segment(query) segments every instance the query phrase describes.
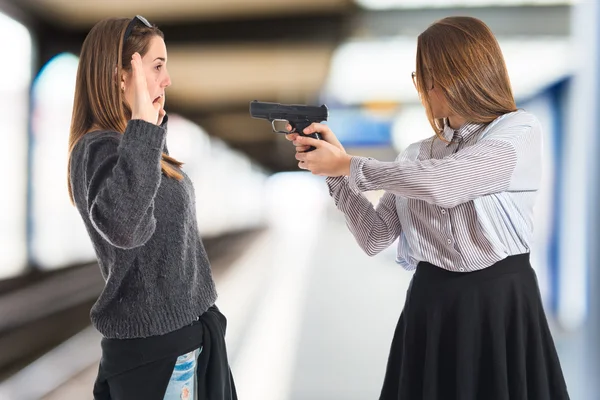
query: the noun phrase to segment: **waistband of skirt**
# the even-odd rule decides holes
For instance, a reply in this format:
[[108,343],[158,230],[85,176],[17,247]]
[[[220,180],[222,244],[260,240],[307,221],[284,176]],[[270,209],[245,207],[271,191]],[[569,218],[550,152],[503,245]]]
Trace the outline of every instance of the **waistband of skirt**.
[[458,272],[450,271],[427,262],[419,262],[414,277],[417,280],[424,280],[432,283],[459,280],[486,280],[495,278],[503,275],[517,273],[524,273],[531,270],[530,257],[529,253],[515,255],[509,256],[488,267],[476,271],[468,272]]

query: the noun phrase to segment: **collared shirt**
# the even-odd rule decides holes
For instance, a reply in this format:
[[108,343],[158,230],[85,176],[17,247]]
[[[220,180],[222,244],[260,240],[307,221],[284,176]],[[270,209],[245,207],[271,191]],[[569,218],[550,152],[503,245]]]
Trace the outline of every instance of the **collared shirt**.
[[[347,224],[359,244],[368,255],[375,255],[398,239],[397,262],[407,269],[414,269],[421,260],[451,271],[473,271],[488,267],[510,255],[529,253],[533,237],[533,209],[541,179],[542,149],[542,135],[539,121],[531,114],[520,110],[502,116],[487,125],[467,123],[456,131],[446,126],[443,133],[447,143],[435,137],[412,144],[393,162],[384,162],[362,157],[352,157],[350,177],[327,177],[330,194],[339,209],[344,212]],[[384,194],[376,208],[360,192],[384,189]]]

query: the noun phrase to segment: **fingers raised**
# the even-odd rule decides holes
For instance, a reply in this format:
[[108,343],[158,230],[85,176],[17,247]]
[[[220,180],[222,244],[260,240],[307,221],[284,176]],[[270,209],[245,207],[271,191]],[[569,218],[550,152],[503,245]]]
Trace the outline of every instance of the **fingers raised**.
[[153,102],[150,96],[146,80],[146,76],[143,68],[142,59],[139,53],[134,53],[131,60],[132,72],[133,97],[131,100],[132,119],[142,119],[153,124],[157,124],[159,117],[159,112],[163,107],[164,101]]
[[132,55],[131,63],[133,76],[136,81],[136,84],[143,76],[143,72],[141,56],[137,52]]
[[149,97],[146,80],[145,74],[143,68],[142,60],[140,54],[136,52],[133,54],[131,64],[132,65],[133,83],[136,89],[136,93],[140,94],[144,94]]
[[161,125],[163,121],[164,117],[166,114],[164,108],[160,108],[158,115],[158,118],[157,125]]

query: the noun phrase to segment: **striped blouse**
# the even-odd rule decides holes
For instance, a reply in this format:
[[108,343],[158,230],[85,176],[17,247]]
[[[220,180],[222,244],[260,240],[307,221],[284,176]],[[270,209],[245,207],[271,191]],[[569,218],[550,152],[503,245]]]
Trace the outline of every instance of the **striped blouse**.
[[[420,261],[426,261],[444,269],[463,272],[483,269],[511,255],[530,252],[533,236],[533,209],[541,178],[542,150],[542,136],[540,124],[533,114],[521,110],[501,116],[487,125],[467,123],[456,131],[447,126],[443,134],[450,144],[434,137],[412,144],[393,162],[384,162],[362,157],[352,157],[350,176],[326,178],[330,193],[338,209],[344,213],[348,227],[363,250],[372,256],[387,248],[398,239],[397,262],[407,269],[414,269]],[[360,192],[384,189],[384,194],[376,207]]]

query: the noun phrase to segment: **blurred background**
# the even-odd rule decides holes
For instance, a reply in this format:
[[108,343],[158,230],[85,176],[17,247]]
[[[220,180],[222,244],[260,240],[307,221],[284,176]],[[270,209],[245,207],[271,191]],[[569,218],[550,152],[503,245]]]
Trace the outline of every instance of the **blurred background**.
[[[199,226],[210,257],[220,297],[217,304],[229,319],[227,338],[230,360],[241,400],[361,400],[378,398],[390,342],[412,273],[402,270],[395,262],[395,245],[371,259],[360,251],[330,199],[323,179],[297,170],[293,146],[280,135],[271,132],[269,121],[250,119],[247,106],[251,100],[329,105],[329,124],[350,153],[390,161],[409,144],[432,135],[410,77],[415,65],[416,36],[436,20],[449,15],[469,15],[483,19],[497,36],[506,59],[518,105],[536,114],[545,128],[544,178],[536,211],[537,226],[533,262],[572,400],[600,399],[600,273],[598,243],[599,164],[596,126],[599,103],[600,7],[596,0],[179,0],[161,1],[139,0],[0,0],[0,113],[4,171],[0,199],[0,399],[89,399],[100,355],[99,335],[89,324],[89,309],[104,286],[90,242],[66,189],[67,143],[79,49],[89,29],[102,17],[143,15],[165,32],[172,84],[168,91],[169,152],[183,162],[196,187]],[[382,193],[366,193],[375,205]]]

